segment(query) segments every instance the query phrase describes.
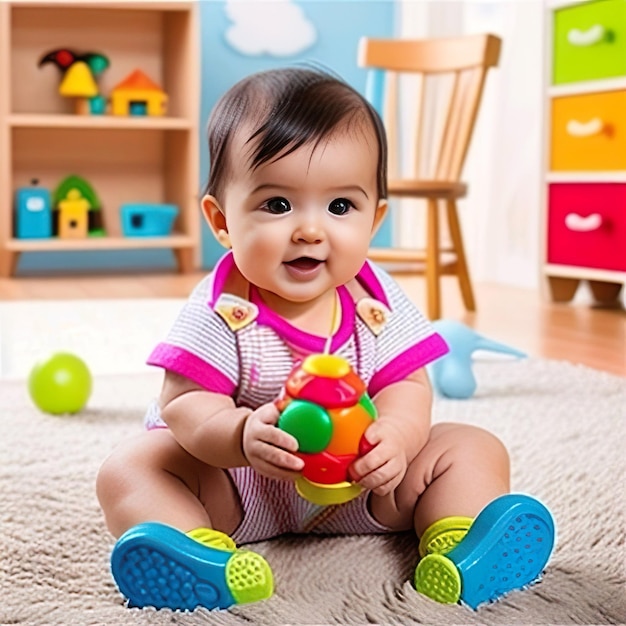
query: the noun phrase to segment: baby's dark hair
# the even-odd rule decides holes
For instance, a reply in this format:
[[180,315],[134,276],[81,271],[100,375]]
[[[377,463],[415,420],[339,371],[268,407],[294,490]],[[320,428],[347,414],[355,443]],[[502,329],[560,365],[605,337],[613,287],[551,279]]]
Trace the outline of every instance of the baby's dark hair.
[[378,144],[377,186],[379,199],[387,197],[387,144],[383,124],[378,114],[368,101],[346,82],[322,70],[306,68],[286,68],[256,73],[235,84],[218,102],[211,113],[208,126],[210,173],[205,192],[221,200],[229,166],[229,151],[233,136],[243,123],[250,123],[253,130],[246,142],[257,141],[250,166],[254,169],[278,156],[284,156],[311,142],[316,146],[340,127],[364,124],[373,128]]

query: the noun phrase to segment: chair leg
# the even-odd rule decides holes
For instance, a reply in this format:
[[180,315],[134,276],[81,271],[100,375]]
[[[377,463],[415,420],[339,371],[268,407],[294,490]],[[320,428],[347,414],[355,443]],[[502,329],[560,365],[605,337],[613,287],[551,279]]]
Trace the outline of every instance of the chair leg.
[[427,230],[426,253],[426,270],[425,270],[427,289],[427,309],[428,317],[432,320],[438,319],[441,315],[440,275],[441,277],[440,260],[439,225],[438,204],[437,200],[433,198],[427,198]]
[[467,311],[476,311],[474,295],[465,255],[461,230],[457,212],[456,202],[453,200],[448,200],[446,204],[449,230],[457,260],[456,262],[459,285],[464,305]]

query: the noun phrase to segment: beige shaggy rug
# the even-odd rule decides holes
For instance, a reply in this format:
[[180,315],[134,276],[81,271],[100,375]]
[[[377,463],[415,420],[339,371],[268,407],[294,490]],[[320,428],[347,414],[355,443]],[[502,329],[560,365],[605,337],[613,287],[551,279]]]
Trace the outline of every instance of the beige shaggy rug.
[[143,409],[159,388],[160,374],[98,375],[89,408],[75,417],[54,417],[41,414],[30,404],[23,381],[0,381],[0,590],[0,624],[86,625],[91,624],[221,624],[227,626],[249,624],[614,624],[626,622],[625,521],[626,380],[567,363],[533,360],[477,362],[478,392],[470,401],[436,400],[436,419],[473,423],[489,428],[503,439],[512,454],[514,490],[535,494],[551,508],[558,524],[558,546],[541,583],[474,612],[462,606],[441,606],[415,593],[409,581],[416,563],[415,539],[409,534],[386,537],[285,538],[255,545],[273,566],[277,591],[271,600],[220,612],[181,613],[126,608],[110,576],[108,561],[113,540],[105,529],[93,488],[99,463],[120,440],[140,429]]

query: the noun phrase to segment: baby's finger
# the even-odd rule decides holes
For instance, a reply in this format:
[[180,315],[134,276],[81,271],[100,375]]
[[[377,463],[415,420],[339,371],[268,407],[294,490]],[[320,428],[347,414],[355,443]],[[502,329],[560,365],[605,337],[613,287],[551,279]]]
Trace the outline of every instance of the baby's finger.
[[275,425],[278,421],[280,414],[276,406],[272,403],[268,403],[263,405],[254,411],[255,417],[261,422],[265,424],[271,425]]
[[271,464],[260,461],[255,467],[256,471],[263,475],[274,479],[294,481],[299,477],[300,473],[279,468]]
[[298,450],[299,446],[297,439],[292,435],[278,428],[272,426],[264,430],[261,439],[265,442],[291,452],[295,452]]
[[300,458],[286,451],[272,445],[264,445],[259,448],[259,456],[260,460],[273,466],[295,472],[299,472],[304,467],[304,461]]
[[376,470],[387,462],[388,460],[387,456],[381,448],[381,446],[377,446],[368,452],[368,453],[354,461],[350,468],[350,474],[354,480],[358,480]]
[[360,477],[358,481],[359,484],[366,489],[375,490],[396,477],[397,473],[393,471],[393,466],[389,463],[385,463],[367,474]]
[[393,476],[390,480],[372,489],[373,493],[379,496],[386,496],[390,494],[394,491],[401,481],[398,476]]

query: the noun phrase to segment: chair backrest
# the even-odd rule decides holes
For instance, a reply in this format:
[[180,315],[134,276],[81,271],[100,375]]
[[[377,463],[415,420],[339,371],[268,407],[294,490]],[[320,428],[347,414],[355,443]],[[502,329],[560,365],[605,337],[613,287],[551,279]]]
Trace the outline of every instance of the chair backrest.
[[[494,35],[484,34],[454,38],[413,40],[363,38],[360,43],[359,66],[369,68],[366,96],[379,112],[384,121],[389,143],[389,177],[459,181],[472,134],[483,90],[487,70],[498,64],[501,40]],[[411,116],[402,115],[407,101],[411,103]],[[408,163],[409,167],[401,171],[400,163]]]

